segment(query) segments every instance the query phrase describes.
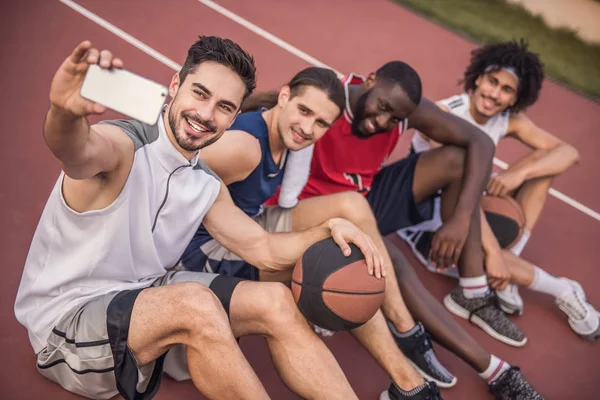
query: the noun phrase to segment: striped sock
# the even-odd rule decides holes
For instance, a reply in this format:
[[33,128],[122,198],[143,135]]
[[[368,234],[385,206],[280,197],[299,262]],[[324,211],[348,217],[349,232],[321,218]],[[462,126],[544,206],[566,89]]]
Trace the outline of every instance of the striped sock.
[[406,338],[411,336],[415,334],[416,333],[421,331],[421,325],[417,323],[414,327],[409,330],[405,332],[400,332],[391,321],[387,321],[390,328],[390,329],[394,335],[395,336],[399,338]]
[[510,364],[500,359],[491,354],[490,363],[487,369],[483,372],[478,375],[487,381],[488,385],[493,383],[502,373],[510,368]]
[[428,385],[427,382],[424,384],[413,389],[409,391],[406,391],[399,386],[394,382],[392,381],[397,390],[405,397],[410,397],[415,395],[426,389]]
[[468,299],[472,298],[483,297],[489,292],[489,289],[486,275],[481,275],[483,276],[466,278],[460,277],[459,280],[459,285],[462,287],[464,296]]

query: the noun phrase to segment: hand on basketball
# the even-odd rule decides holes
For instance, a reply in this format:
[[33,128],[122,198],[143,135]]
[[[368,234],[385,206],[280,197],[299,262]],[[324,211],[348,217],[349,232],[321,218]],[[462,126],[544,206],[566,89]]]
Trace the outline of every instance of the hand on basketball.
[[504,171],[499,173],[492,176],[488,184],[487,189],[487,194],[494,196],[505,196],[522,185],[525,179],[524,175],[516,169],[512,171]]
[[97,49],[91,47],[91,42],[87,41],[82,41],[64,61],[56,72],[51,84],[50,95],[50,100],[52,108],[63,113],[68,113],[76,117],[82,117],[91,114],[100,114],[104,112],[106,108],[98,104],[85,99],[80,95],[80,90],[89,65],[96,64],[105,69],[113,68],[122,68],[123,64],[119,58],[114,58],[111,52],[103,49],[100,53]]
[[501,252],[487,252],[485,255],[485,261],[486,271],[488,279],[490,286],[496,290],[504,290],[510,281],[511,276],[510,272],[508,268],[505,264]]
[[446,221],[438,231],[434,235],[432,241],[432,246],[430,252],[430,259],[435,266],[442,269],[452,268],[456,267],[469,230],[470,220],[465,218],[460,218],[452,217]]
[[364,254],[368,269],[369,274],[379,278],[385,275],[385,268],[383,258],[381,254],[373,242],[370,237],[349,221],[339,218],[329,219],[329,228],[333,239],[341,249],[344,255],[349,256],[351,253],[349,243],[354,243],[361,251]]

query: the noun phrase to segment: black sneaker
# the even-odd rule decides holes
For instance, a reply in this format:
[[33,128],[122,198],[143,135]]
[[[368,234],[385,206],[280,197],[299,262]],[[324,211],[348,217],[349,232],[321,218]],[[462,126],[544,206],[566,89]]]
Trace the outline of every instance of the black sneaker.
[[524,334],[506,315],[500,308],[498,304],[498,299],[493,291],[482,297],[468,299],[464,296],[462,287],[458,286],[444,298],[444,304],[447,309],[454,314],[469,321],[478,326],[492,337],[507,344],[517,347],[525,346],[527,339]]
[[379,400],[401,400],[405,399],[418,400],[443,400],[438,387],[434,382],[426,382],[425,385],[408,392],[405,391],[398,386],[392,381],[389,389],[381,393]]
[[404,338],[398,331],[391,321],[387,321],[390,330],[398,346],[411,363],[416,370],[427,380],[435,382],[440,388],[449,388],[453,386],[457,383],[457,378],[448,371],[440,362],[437,358],[433,350],[429,336],[420,322],[418,323],[416,332]]
[[538,393],[533,388],[523,377],[518,367],[512,366],[504,372],[489,386],[489,390],[497,400],[544,400],[544,398]]

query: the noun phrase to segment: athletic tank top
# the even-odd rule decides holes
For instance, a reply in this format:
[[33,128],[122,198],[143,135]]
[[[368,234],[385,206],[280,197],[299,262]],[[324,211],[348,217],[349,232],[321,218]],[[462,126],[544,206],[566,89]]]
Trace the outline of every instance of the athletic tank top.
[[257,166],[248,177],[241,181],[230,184],[228,188],[235,204],[247,214],[252,217],[257,216],[262,210],[263,203],[273,195],[282,183],[286,161],[287,151],[283,153],[279,166],[273,159],[269,142],[268,127],[262,115],[263,110],[259,110],[242,114],[238,117],[229,130],[238,130],[246,132],[253,136],[259,141],[261,149],[261,160]]
[[[467,121],[476,126],[488,135],[493,141],[496,146],[500,139],[504,137],[507,133],[510,116],[510,112],[506,111],[491,118],[483,125],[476,122],[473,118],[470,111],[470,97],[468,93],[463,93],[439,101],[436,103],[446,106],[451,113]],[[430,144],[416,131],[412,140],[413,150],[418,153],[423,151],[427,151],[431,148]]]
[[104,208],[80,213],[69,207],[62,194],[63,172],[57,179],[41,216],[28,253],[16,299],[15,312],[18,321],[27,328],[31,344],[36,354],[46,346],[49,334],[65,312],[96,297],[111,292],[147,287],[155,279],[165,274],[168,268],[175,266],[200,223],[214,202],[220,190],[220,181],[196,156],[190,162],[174,147],[167,135],[162,118],[153,126],[130,120],[106,121],[102,123],[119,126],[134,142],[134,159],[128,178],[122,190],[113,203]]

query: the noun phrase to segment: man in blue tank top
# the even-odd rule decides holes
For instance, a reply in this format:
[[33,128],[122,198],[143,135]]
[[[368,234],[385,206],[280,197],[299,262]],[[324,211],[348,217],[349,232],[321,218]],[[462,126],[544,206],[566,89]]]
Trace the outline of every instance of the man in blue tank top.
[[[278,93],[261,94],[266,98],[255,97],[245,104],[245,109],[256,110],[241,114],[219,142],[204,150],[201,157],[219,176],[227,184],[235,204],[270,232],[293,232],[292,209],[263,205],[279,188],[282,183],[288,155],[305,148],[321,138],[342,112],[345,102],[344,89],[333,71],[312,66],[300,72]],[[393,380],[394,393],[403,395],[395,398],[419,399],[437,392],[436,382],[446,387],[455,383],[456,379],[437,360],[422,325],[416,323],[408,311],[396,286],[392,300],[397,337],[401,344],[397,345],[381,311],[365,325],[351,332],[384,367]],[[292,270],[272,271],[262,268],[258,269],[226,249],[226,244],[219,244],[201,226],[180,261],[185,269],[196,271],[208,271],[256,280],[290,282]],[[345,215],[347,210],[355,215],[364,214],[370,223],[370,237],[377,233],[377,226],[367,203],[359,193],[347,192],[323,197],[323,206]],[[386,271],[375,266],[370,272],[380,278]],[[419,372],[434,382],[425,383]],[[403,355],[401,348],[406,350],[411,362]],[[378,250],[386,251],[382,241]],[[385,259],[381,264],[390,265],[390,261]],[[270,105],[268,109],[262,108],[260,104]],[[366,223],[361,229],[367,233]]]

